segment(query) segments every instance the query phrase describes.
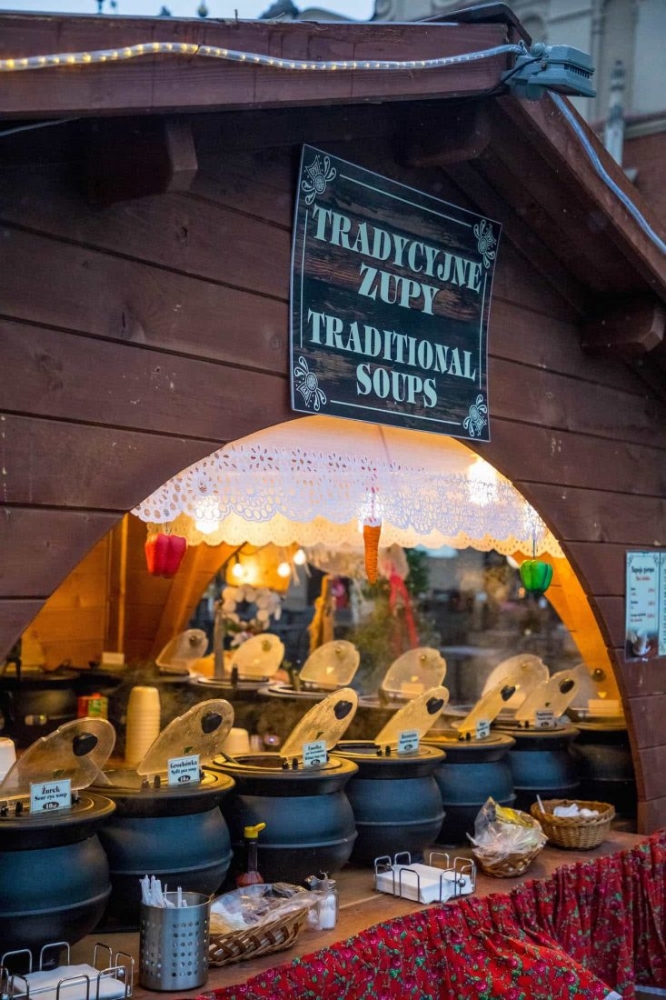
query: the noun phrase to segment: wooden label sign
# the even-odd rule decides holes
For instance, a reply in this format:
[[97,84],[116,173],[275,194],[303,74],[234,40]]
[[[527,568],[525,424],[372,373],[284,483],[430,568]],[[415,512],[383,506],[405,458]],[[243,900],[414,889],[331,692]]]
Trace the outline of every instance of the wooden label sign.
[[499,224],[349,163],[310,146],[304,146],[299,176],[293,247],[291,314],[291,407],[299,413],[321,413],[448,434],[488,442],[487,335],[493,274],[501,230]]

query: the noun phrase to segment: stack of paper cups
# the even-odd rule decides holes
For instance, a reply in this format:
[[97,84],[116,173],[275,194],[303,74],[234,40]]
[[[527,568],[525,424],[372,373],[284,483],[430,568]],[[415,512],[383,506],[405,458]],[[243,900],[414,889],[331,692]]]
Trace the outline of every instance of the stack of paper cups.
[[146,686],[136,686],[131,689],[128,703],[126,732],[125,759],[128,764],[133,765],[140,763],[149,748],[160,733],[160,702],[158,688]]
[[0,783],[16,761],[15,745],[11,739],[4,737],[0,739]]

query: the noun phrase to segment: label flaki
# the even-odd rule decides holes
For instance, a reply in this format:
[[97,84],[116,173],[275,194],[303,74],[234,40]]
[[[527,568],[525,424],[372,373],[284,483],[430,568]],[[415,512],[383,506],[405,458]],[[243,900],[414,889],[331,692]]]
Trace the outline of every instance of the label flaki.
[[327,748],[325,740],[319,740],[303,744],[303,767],[310,767],[321,766],[327,763]]
[[71,779],[62,779],[49,782],[36,782],[30,784],[30,809],[31,813],[62,811],[71,808]]
[[201,777],[200,770],[200,755],[190,755],[181,757],[168,759],[168,786],[175,786],[198,783]]

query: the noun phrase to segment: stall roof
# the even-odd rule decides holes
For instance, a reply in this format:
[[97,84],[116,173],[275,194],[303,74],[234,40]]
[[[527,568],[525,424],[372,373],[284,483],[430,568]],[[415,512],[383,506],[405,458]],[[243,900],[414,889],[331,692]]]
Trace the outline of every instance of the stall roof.
[[[600,175],[555,101],[549,96],[532,103],[501,94],[501,75],[513,62],[510,52],[438,68],[380,72],[318,71],[313,67],[325,60],[423,60],[474,53],[516,42],[523,33],[513,19],[501,16],[501,4],[489,4],[487,23],[476,8],[473,20],[399,24],[335,22],[287,22],[91,16],[77,17],[10,13],[0,15],[0,59],[20,60],[31,56],[111,50],[117,54],[104,62],[2,73],[0,117],[20,120],[119,117],[147,121],[169,115],[186,122],[196,135],[219,133],[222,121],[235,127],[223,129],[227,144],[238,132],[255,134],[255,146],[339,141],[351,125],[372,135],[401,133],[401,156],[413,166],[444,170],[477,207],[503,222],[505,234],[570,304],[580,323],[582,341],[588,350],[619,354],[632,364],[660,395],[666,395],[666,348],[663,343],[666,294],[666,256]],[[620,169],[579,119],[607,174],[640,211],[658,238],[664,239],[664,230]],[[202,45],[298,61],[304,68],[289,70],[254,64],[252,59],[230,62],[198,56]],[[193,51],[122,59],[125,48],[144,44],[147,54],[154,43],[190,46]]]

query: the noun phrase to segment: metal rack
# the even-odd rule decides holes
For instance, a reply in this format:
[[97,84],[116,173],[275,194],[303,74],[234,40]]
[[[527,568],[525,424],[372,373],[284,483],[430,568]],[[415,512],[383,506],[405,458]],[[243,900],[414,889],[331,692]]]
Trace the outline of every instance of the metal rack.
[[[452,863],[448,853],[432,851],[428,857],[428,864],[413,863],[409,852],[400,852],[391,859],[389,855],[376,858],[374,862],[375,890],[423,903],[434,902],[443,902],[473,893],[476,887],[476,865],[472,859],[455,856]],[[444,868],[433,864],[434,859],[444,859]]]
[[[107,944],[95,943],[92,966],[72,966],[69,942],[59,941],[46,944],[40,949],[38,969],[34,969],[33,955],[29,948],[6,952],[0,958],[0,1000],[30,1000],[35,997],[44,1000],[128,1000],[132,996],[134,976],[134,958],[123,951],[114,952]],[[64,950],[66,954],[66,962],[54,968],[48,968],[49,955],[55,951],[57,956]],[[22,973],[9,971],[9,962],[21,965],[28,970]]]

